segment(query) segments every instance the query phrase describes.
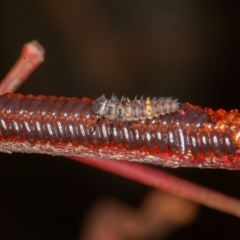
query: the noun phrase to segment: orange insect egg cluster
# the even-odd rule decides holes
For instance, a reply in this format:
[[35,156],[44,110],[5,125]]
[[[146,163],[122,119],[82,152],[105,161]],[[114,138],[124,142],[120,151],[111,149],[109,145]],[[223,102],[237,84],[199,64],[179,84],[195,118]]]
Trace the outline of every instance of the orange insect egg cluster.
[[[187,103],[184,103],[179,111],[172,113],[150,120],[148,120],[143,123],[136,122],[131,125],[131,128],[134,133],[132,138],[135,138],[135,143],[138,147],[142,147],[140,143],[145,142],[143,144],[148,151],[152,153],[168,153],[183,156],[191,156],[194,158],[211,157],[215,157],[219,158],[223,156],[235,157],[239,144],[236,140],[233,130],[233,122],[226,119],[228,115],[224,110],[219,110],[214,112],[210,109],[203,109],[197,106],[193,106]],[[238,112],[235,110],[235,117],[239,118]],[[135,136],[141,136],[137,140]]]
[[[79,99],[75,98],[35,96],[32,95],[24,96],[20,94],[14,94],[6,93],[0,97],[0,142],[8,147],[7,143],[24,143],[32,144],[33,148],[37,145],[39,149],[48,144],[47,148],[58,145],[61,150],[66,146],[74,152],[74,148],[84,147],[101,151],[101,149],[125,149],[128,151],[134,151],[143,152],[150,155],[167,154],[183,157],[190,157],[193,159],[199,159],[203,157],[218,158],[226,156],[235,159],[240,146],[240,117],[239,112],[235,110],[228,112],[221,110],[215,112],[210,109],[205,109],[186,103],[179,105],[175,99],[170,104],[168,98],[159,100],[167,110],[162,115],[155,114],[150,118],[146,118],[128,121],[120,121],[102,116],[96,113],[96,102],[99,107],[99,99],[93,100],[86,98]],[[146,106],[140,105],[148,112],[149,98],[145,102]],[[157,106],[154,111],[156,112]]]
[[221,111],[223,111],[221,115],[223,116],[219,119],[219,120],[216,125],[216,128],[220,129],[223,131],[228,131],[230,132],[234,142],[237,145],[235,146],[240,146],[240,113],[236,110],[232,110],[228,112],[226,112],[223,110]]

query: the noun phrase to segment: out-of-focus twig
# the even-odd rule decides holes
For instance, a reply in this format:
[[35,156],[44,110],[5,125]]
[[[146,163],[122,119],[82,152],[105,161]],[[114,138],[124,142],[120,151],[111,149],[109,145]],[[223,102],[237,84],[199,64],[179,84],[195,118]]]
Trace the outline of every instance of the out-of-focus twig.
[[29,43],[26,43],[23,47],[21,54],[18,60],[3,80],[0,85],[0,94],[2,94],[6,92],[14,92],[27,78],[44,60],[44,56],[45,52],[42,46],[36,41],[33,41]]
[[178,228],[182,227],[192,222],[197,215],[198,209],[197,205],[193,203],[178,197],[160,191],[152,190],[144,199],[140,207],[135,209],[118,200],[108,199],[101,200],[95,204],[86,217],[83,228],[80,235],[79,240],[118,240],[133,239],[137,240],[152,239],[164,239]]

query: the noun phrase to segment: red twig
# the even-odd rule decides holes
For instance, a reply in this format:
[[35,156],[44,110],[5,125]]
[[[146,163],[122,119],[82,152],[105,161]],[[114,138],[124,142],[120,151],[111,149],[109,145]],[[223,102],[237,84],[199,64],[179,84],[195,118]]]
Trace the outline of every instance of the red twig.
[[0,94],[2,94],[6,92],[14,92],[27,78],[44,60],[44,56],[45,52],[42,46],[36,41],[31,42],[24,45],[20,56],[18,60],[6,76],[2,81],[0,85]]
[[70,158],[78,161],[107,171],[124,177],[144,184],[155,188],[164,190],[171,193],[185,198],[193,201],[200,204],[240,217],[240,201],[217,192],[200,186],[179,178],[163,172],[144,165],[133,163],[115,161],[115,160],[106,159],[88,158],[70,157]]

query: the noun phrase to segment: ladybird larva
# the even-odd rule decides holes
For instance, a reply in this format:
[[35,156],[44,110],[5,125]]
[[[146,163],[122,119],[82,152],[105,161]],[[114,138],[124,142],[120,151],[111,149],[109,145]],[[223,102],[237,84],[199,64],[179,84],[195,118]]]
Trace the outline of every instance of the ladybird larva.
[[106,99],[105,95],[100,96],[102,97],[97,98],[93,104],[92,109],[95,113],[112,121],[127,122],[131,122],[149,119],[163,115],[175,112],[179,110],[179,103],[177,99],[167,98],[156,98],[150,99],[149,97],[145,99],[141,98],[139,100],[136,98],[132,101],[127,98],[122,97],[120,101],[114,94],[110,99]]

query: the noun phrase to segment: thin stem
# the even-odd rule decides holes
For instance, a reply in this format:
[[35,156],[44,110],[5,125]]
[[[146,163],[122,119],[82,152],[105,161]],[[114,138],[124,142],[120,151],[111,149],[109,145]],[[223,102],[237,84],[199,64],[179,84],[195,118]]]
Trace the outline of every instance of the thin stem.
[[144,184],[158,189],[164,190],[171,193],[179,196],[218,210],[240,217],[240,201],[217,192],[187,181],[171,175],[159,170],[154,169],[145,165],[107,159],[90,158],[68,157],[75,160],[104,170],[124,177]]
[[24,45],[20,56],[16,63],[9,72],[3,80],[0,85],[0,94],[2,94],[8,92],[14,92],[27,78],[44,60],[44,56],[45,52],[42,46],[36,41],[31,41],[33,42],[27,43]]

